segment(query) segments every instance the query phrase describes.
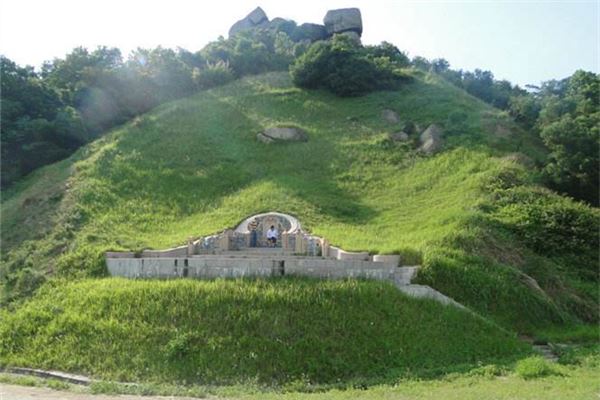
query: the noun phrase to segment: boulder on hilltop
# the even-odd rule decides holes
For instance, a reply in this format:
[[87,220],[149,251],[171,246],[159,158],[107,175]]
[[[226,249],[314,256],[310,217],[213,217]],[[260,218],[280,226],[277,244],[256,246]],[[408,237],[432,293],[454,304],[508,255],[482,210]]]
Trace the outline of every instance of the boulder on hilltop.
[[358,8],[346,8],[344,9],[329,10],[324,17],[324,24],[328,34],[331,35],[346,32],[356,32],[359,36],[362,35],[362,24],[361,13]]
[[263,26],[267,26],[269,22],[268,18],[266,14],[261,7],[258,7],[255,9],[244,18],[240,20],[233,24],[229,30],[229,35],[230,37],[242,31],[254,28]]

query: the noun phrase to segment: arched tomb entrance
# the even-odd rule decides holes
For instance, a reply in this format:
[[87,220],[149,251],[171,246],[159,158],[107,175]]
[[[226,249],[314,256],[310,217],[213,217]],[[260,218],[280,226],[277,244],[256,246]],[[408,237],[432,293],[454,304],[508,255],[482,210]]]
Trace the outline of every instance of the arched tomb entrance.
[[290,235],[294,235],[302,233],[301,225],[295,217],[286,214],[275,212],[269,212],[255,215],[245,219],[235,228],[234,233],[238,235],[243,235],[248,237],[247,243],[247,247],[253,248],[260,247],[268,247],[267,236],[267,232],[271,226],[275,227],[278,233],[275,247],[283,247],[283,238],[289,239]]

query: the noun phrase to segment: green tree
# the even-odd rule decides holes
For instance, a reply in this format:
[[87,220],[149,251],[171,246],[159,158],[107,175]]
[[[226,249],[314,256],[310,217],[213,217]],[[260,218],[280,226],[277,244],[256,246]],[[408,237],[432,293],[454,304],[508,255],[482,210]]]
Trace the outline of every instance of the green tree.
[[561,119],[546,126],[542,129],[540,135],[551,152],[548,163],[544,171],[551,187],[586,201],[595,206],[599,206],[599,182],[600,178],[598,170],[600,163],[599,155],[600,143],[599,139],[600,111],[591,115],[574,117],[565,114]]
[[393,89],[404,79],[393,70],[395,66],[388,56],[377,57],[372,48],[364,48],[350,38],[344,35],[337,35],[330,41],[321,41],[313,43],[304,55],[298,58],[289,69],[295,85],[311,89],[324,88],[339,96],[359,96],[378,89]]

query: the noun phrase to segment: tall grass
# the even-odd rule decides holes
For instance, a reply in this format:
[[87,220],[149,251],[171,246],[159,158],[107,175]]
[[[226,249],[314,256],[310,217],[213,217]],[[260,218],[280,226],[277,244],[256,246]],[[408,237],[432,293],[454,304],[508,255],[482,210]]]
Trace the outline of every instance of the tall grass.
[[446,370],[457,365],[503,360],[527,353],[526,346],[494,325],[456,308],[406,297],[390,284],[370,281],[314,281],[306,279],[255,281],[226,280],[208,281],[135,281],[111,278],[88,280],[45,287],[33,298],[13,313],[0,312],[0,357],[1,363],[80,372],[107,379],[199,383],[230,383],[255,381],[261,384],[278,384],[299,380],[317,383],[329,383],[357,379],[379,381]]

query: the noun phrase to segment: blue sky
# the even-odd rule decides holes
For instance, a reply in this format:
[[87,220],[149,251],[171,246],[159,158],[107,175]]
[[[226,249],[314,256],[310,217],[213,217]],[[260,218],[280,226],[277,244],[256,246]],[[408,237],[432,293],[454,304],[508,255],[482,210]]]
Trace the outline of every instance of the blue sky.
[[281,0],[222,0],[218,1],[184,0],[85,0],[0,0],[0,52],[18,63],[38,66],[45,60],[63,56],[75,46],[95,47],[101,45],[118,47],[126,54],[135,47],[180,46],[195,51],[220,35],[226,36],[229,26],[260,4],[270,18],[279,16],[302,22],[320,23],[327,10],[344,7],[360,7],[363,18],[363,43],[372,44],[385,40],[393,43],[411,56],[420,55],[429,58],[445,57],[453,68],[491,70],[498,79],[506,79],[519,84],[537,84],[544,80],[567,77],[579,68],[599,72],[599,48],[600,0],[577,1],[462,1],[324,0],[285,1]]

